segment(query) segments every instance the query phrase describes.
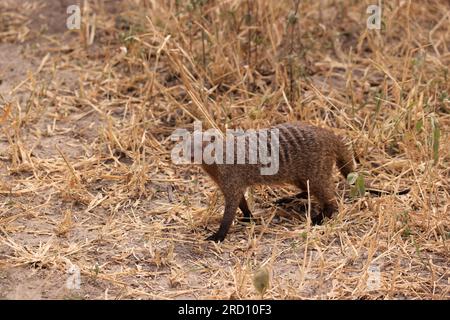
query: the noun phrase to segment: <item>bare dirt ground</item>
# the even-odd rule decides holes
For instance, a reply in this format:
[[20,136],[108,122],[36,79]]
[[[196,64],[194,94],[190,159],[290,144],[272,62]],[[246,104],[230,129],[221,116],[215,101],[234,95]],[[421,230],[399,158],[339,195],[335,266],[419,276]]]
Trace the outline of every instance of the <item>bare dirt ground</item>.
[[[299,29],[289,27],[293,3],[261,1],[250,9],[244,1],[198,3],[170,1],[87,1],[80,32],[66,30],[67,6],[77,1],[6,1],[0,2],[0,299],[251,299],[260,297],[252,285],[252,274],[264,264],[271,273],[270,287],[264,298],[279,299],[448,299],[450,283],[449,260],[450,219],[449,214],[449,124],[450,6],[439,1],[431,1],[427,9],[401,1],[386,9],[382,33],[365,29],[365,3],[335,9],[331,1],[301,3]],[[192,128],[193,117],[221,127],[262,127],[279,122],[301,120],[332,128],[351,139],[359,169],[370,183],[387,190],[411,189],[407,195],[349,197],[349,186],[336,175],[340,213],[321,226],[312,226],[293,209],[275,207],[273,200],[297,191],[288,187],[260,187],[249,190],[249,201],[258,222],[248,225],[235,222],[225,242],[218,245],[202,240],[219,226],[224,201],[211,180],[195,166],[176,166],[170,161],[170,134],[177,128]],[[80,270],[79,286],[69,284],[77,279],[75,270]]]

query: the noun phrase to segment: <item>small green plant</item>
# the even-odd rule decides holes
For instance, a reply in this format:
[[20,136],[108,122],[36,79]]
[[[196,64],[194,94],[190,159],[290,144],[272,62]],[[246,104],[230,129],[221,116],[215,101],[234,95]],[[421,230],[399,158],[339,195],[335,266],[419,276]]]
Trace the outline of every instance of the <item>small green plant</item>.
[[300,237],[304,240],[306,240],[308,236],[308,234],[305,230],[304,232],[300,233]]
[[365,195],[365,183],[364,176],[361,174],[354,172],[352,172],[348,174],[347,179],[348,183],[352,186],[351,187],[350,193],[352,197],[356,197],[359,196],[361,197]]
[[406,226],[402,232],[402,236],[406,238],[409,238],[407,237],[411,236],[411,228],[410,230],[409,226]]
[[416,123],[415,128],[417,133],[420,133],[422,131],[423,125],[423,119],[419,119]]

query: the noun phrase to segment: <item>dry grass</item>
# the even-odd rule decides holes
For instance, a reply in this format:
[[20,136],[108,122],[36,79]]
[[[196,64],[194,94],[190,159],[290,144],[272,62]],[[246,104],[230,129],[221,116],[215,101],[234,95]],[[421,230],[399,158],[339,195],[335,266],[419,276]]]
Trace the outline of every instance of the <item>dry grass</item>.
[[[87,0],[81,31],[58,30],[54,21],[46,28],[32,27],[38,10],[44,15],[50,11],[39,1],[9,1],[0,3],[0,92],[4,96],[0,101],[0,262],[0,297],[14,297],[14,281],[29,281],[16,274],[35,274],[46,287],[37,293],[38,298],[226,298],[251,299],[260,297],[252,285],[252,273],[265,264],[271,272],[271,285],[264,297],[272,299],[449,299],[450,184],[449,125],[450,5],[444,1],[385,1],[382,31],[366,29],[368,1],[301,1],[296,9],[297,1],[139,1],[117,2]],[[410,189],[409,195],[351,198],[343,180],[336,191],[340,200],[339,214],[322,226],[310,226],[291,211],[274,207],[272,201],[295,190],[288,188],[255,187],[248,196],[259,223],[249,225],[235,224],[222,245],[202,240],[218,226],[223,208],[223,198],[199,167],[172,165],[170,134],[177,128],[192,128],[193,119],[202,119],[204,127],[231,128],[256,128],[297,119],[332,128],[350,139],[358,162],[358,169],[372,185],[388,190]],[[67,270],[73,264],[81,268],[81,288],[75,292],[63,289]],[[368,285],[378,268],[381,280],[375,288]],[[51,19],[66,19],[64,11]]]

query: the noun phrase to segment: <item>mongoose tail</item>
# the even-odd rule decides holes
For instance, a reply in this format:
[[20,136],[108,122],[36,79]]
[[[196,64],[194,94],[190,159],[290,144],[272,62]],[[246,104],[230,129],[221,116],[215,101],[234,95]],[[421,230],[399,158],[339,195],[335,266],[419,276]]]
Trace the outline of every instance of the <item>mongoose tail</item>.
[[[336,147],[335,151],[336,157],[336,164],[339,170],[344,177],[347,178],[348,174],[355,171],[355,169],[352,155],[348,148],[340,137],[335,135],[331,135],[333,140],[334,138]],[[384,190],[377,188],[372,187],[371,185],[367,185],[365,190],[371,194],[378,196],[387,195],[404,195],[410,192],[409,188],[404,189],[397,192],[393,191]]]

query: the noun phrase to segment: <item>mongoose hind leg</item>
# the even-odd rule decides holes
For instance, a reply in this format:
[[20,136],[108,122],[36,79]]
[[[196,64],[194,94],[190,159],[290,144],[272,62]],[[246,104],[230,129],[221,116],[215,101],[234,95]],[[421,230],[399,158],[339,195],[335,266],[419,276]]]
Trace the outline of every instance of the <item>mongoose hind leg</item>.
[[241,202],[240,200],[239,207],[243,214],[243,218],[240,220],[243,222],[248,223],[252,221],[253,217],[251,211],[249,210],[247,202],[245,198],[245,195],[242,195]]
[[327,218],[331,218],[334,212],[338,210],[337,206],[335,203],[329,202],[331,203],[324,204],[322,209],[318,214],[313,217],[311,217],[311,221],[314,225],[318,225],[322,224],[326,217]]
[[332,188],[334,185],[330,180],[325,183],[315,184],[312,188],[312,193],[317,199],[321,205],[322,209],[320,213],[311,218],[312,224],[321,224],[325,218],[331,218],[334,212],[336,212],[338,209],[335,197],[334,196]]

